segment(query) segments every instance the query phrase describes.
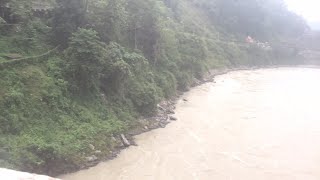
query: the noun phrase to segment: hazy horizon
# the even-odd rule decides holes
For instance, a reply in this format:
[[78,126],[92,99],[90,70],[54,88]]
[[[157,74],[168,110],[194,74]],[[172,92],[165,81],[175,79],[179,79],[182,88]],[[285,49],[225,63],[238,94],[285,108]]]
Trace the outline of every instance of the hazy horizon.
[[318,10],[320,6],[320,2],[315,0],[303,0],[305,1],[297,0],[285,0],[289,10],[294,12],[300,15],[305,18],[309,25],[312,29],[320,29],[320,11]]

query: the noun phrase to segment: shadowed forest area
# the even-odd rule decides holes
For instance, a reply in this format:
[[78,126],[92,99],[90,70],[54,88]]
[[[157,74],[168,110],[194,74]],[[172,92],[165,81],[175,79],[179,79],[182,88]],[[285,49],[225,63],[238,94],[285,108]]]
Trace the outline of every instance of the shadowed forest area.
[[[177,92],[189,89],[193,82],[202,79],[209,70],[247,66],[289,65],[300,63],[298,48],[283,46],[283,42],[293,42],[302,37],[309,28],[302,18],[288,10],[282,0],[114,0],[0,0],[0,166],[46,174],[58,174],[81,168],[87,161],[86,157],[92,155],[92,149],[99,149],[98,159],[105,159],[117,146],[115,138],[133,128],[143,126],[138,120],[143,117],[151,116],[156,112],[158,103],[162,100],[175,96]],[[248,35],[254,39],[255,43],[246,43]]]

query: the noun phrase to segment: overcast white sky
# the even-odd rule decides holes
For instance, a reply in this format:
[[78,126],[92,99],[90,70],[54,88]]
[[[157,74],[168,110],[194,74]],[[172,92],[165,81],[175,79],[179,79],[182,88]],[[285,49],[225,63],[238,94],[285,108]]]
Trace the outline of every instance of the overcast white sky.
[[288,6],[289,10],[296,12],[298,14],[302,15],[307,21],[312,22],[320,22],[320,0],[285,0]]

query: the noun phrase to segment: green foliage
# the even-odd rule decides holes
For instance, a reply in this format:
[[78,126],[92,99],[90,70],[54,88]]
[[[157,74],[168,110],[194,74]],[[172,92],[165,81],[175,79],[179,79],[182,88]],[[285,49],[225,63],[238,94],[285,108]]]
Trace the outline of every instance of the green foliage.
[[145,114],[149,114],[149,115],[153,113],[159,100],[159,96],[158,87],[155,81],[154,75],[149,67],[148,61],[142,56],[134,53],[130,54],[126,54],[125,58],[128,63],[131,67],[133,74],[130,78],[128,85],[129,89],[128,90],[128,96],[136,107],[140,113]]
[[53,27],[53,33],[54,35],[53,42],[57,44],[62,44],[63,46],[67,46],[69,37],[70,37],[73,32],[74,32],[86,22],[86,1],[80,0],[56,0],[57,5],[52,12],[53,14],[51,22],[51,26]]
[[175,75],[167,71],[165,72],[158,72],[155,78],[157,85],[161,88],[159,88],[162,93],[161,94],[163,97],[168,98],[169,98],[175,95],[177,90],[177,81]]
[[69,60],[68,62],[67,73],[74,82],[75,83],[74,87],[77,87],[77,90],[86,92],[95,91],[99,88],[99,75],[102,69],[103,60],[105,51],[104,46],[105,46],[99,39],[96,32],[93,30],[81,29],[74,33],[70,40],[69,48],[66,51],[66,55]]
[[124,98],[128,98],[132,101],[139,113],[153,112],[156,106],[158,99],[157,87],[154,81],[154,77],[149,66],[148,60],[139,54],[127,52],[124,48],[119,45],[115,43],[111,43],[107,47],[108,57],[110,58],[108,62],[112,62],[107,66],[110,73],[108,74],[106,70],[101,73],[110,76],[105,76],[102,84],[104,84],[103,89],[107,94],[111,92],[115,93],[119,96]]
[[138,112],[142,113],[146,115],[152,115],[152,114],[156,108],[157,103],[159,99],[158,98],[157,94],[158,96],[157,89],[155,83],[151,82],[144,82],[137,79],[131,79],[130,83],[129,84],[129,89],[128,96],[132,101],[138,111]]
[[125,31],[123,30],[127,28],[127,22],[128,14],[126,10],[125,10],[127,2],[126,0],[118,0],[116,1],[109,1],[109,2],[105,10],[105,20],[106,21],[102,22],[106,24],[103,24],[109,28],[105,28],[105,40],[110,41],[123,42],[123,36],[125,36]]
[[[1,18],[3,18],[7,21],[6,22],[14,23],[24,21],[28,21],[31,16],[32,12],[31,14],[32,4],[27,0],[4,0],[0,2],[0,6],[3,13],[0,14],[5,15],[7,15]],[[4,7],[9,7],[9,9],[5,9]]]
[[22,51],[31,54],[31,52],[41,52],[42,49],[47,46],[42,43],[42,42],[48,40],[48,38],[47,37],[51,29],[47,26],[39,19],[35,18],[35,19],[31,21],[23,27],[23,29],[14,36],[12,43],[18,48]]
[[[60,171],[66,166],[70,168],[74,168],[85,161],[82,153],[88,151],[88,144],[92,144],[99,143],[100,146],[106,148],[112,148],[112,144],[108,139],[114,134],[122,132],[127,124],[121,121],[108,109],[113,109],[112,105],[104,105],[98,99],[94,100],[94,104],[84,104],[74,103],[68,95],[67,88],[67,82],[59,78],[63,77],[62,63],[59,58],[52,58],[40,68],[35,66],[28,66],[24,68],[6,70],[1,72],[2,79],[0,81],[1,86],[0,95],[0,105],[1,109],[0,114],[0,131],[1,137],[8,137],[1,141],[4,147],[9,150],[10,154],[9,161],[18,167],[22,167],[26,170],[48,173],[46,168],[58,163],[61,167],[55,170]],[[100,141],[96,141],[95,137],[101,139]],[[121,118],[128,118],[128,115]],[[60,165],[65,163],[65,166]]]
[[106,57],[107,57],[104,63],[104,68],[102,72],[102,86],[105,92],[108,93],[115,93],[118,95],[123,96],[124,92],[124,87],[129,76],[131,75],[130,66],[124,59],[125,54],[126,52],[124,48],[118,44],[113,42],[111,42],[106,48]]

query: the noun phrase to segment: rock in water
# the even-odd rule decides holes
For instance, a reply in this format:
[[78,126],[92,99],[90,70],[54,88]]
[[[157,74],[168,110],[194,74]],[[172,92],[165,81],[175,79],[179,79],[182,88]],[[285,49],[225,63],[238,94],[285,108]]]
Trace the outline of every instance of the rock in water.
[[169,119],[172,121],[177,121],[178,119],[177,118],[173,116],[169,116]]
[[166,124],[165,123],[161,123],[160,121],[159,125],[161,128],[165,128],[166,126]]
[[124,134],[121,134],[120,136],[122,141],[125,147],[126,146],[127,147],[131,145],[127,138],[126,138]]

